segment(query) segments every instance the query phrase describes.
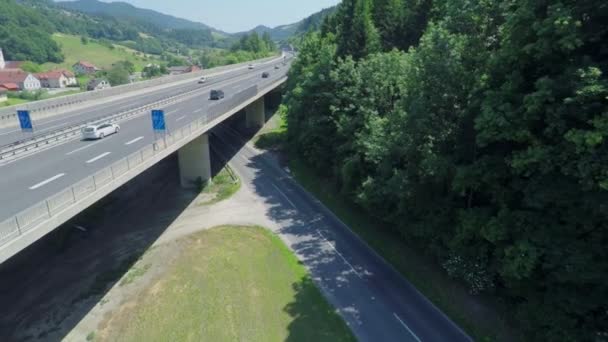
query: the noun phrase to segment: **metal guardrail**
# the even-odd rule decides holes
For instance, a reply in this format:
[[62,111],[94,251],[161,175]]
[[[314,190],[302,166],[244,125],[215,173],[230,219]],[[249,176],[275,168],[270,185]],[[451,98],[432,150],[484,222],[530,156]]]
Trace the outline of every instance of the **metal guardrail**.
[[[169,104],[176,100],[186,98],[195,93],[203,90],[197,88],[187,92],[167,97],[161,100],[142,106],[117,113],[88,119],[77,123],[68,125],[60,129],[55,130],[38,135],[2,146],[0,146],[0,164],[4,161],[16,158],[24,153],[32,151],[42,146],[46,147],[64,140],[75,137],[80,134],[80,130],[88,125],[104,122],[116,122],[130,118],[156,106]],[[227,81],[242,75],[234,75],[221,81]]]
[[189,124],[176,130],[122,159],[65,189],[42,201],[24,210],[12,217],[0,222],[0,247],[29,231],[44,221],[57,215],[66,209],[92,195],[121,177],[175,144],[190,136],[202,134],[209,123],[257,95],[259,91],[257,86],[252,86],[226,99],[215,106],[209,108],[209,113],[202,118],[194,120]]
[[165,84],[179,82],[191,79],[195,79],[210,72],[220,72],[237,67],[245,66],[250,63],[265,63],[278,57],[274,56],[258,60],[229,65],[203,70],[199,72],[169,76],[165,76],[145,81],[108,88],[94,91],[75,94],[13,106],[0,109],[0,124],[9,120],[16,120],[16,110],[29,110],[33,115],[50,112],[63,110],[67,107],[81,104],[93,100],[97,100],[134,91],[140,90]]
[[0,147],[0,162],[12,159],[17,157],[23,153],[31,151],[42,146],[50,146],[54,143],[73,137],[80,134],[82,128],[88,125],[104,122],[118,122],[131,117],[142,114],[147,110],[160,105],[166,105],[190,96],[195,93],[202,91],[201,89],[193,89],[193,90],[177,95],[167,97],[161,100],[156,101],[146,105],[127,110],[114,114],[106,115],[92,118],[68,125],[60,129],[55,130],[26,139],[11,143]]

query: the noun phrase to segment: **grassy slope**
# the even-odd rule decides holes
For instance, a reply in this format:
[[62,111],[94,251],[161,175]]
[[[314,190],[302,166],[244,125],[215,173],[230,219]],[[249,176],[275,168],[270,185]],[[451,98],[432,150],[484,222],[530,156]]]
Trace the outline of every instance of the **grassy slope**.
[[110,68],[116,61],[128,60],[134,63],[137,71],[141,71],[144,66],[153,61],[153,59],[146,60],[145,58],[134,55],[134,51],[125,47],[116,45],[116,49],[112,50],[92,40],[86,45],[82,44],[80,37],[71,35],[58,34],[54,34],[53,38],[62,48],[65,58],[64,62],[59,64],[53,63],[47,63],[43,65],[43,69],[50,70],[60,68],[64,68],[71,70],[72,65],[81,60],[88,61],[101,68]]
[[140,295],[135,303],[130,303],[117,312],[116,325],[110,326],[106,340],[117,341],[355,341],[349,329],[317,289],[304,268],[278,237],[265,229],[257,227],[220,227],[195,234],[190,237],[183,253],[164,276]]
[[219,202],[226,199],[230,197],[234,194],[239,190],[241,185],[240,180],[236,177],[233,178],[229,169],[228,170],[229,166],[227,166],[219,172],[202,190],[205,193],[213,195],[214,197],[208,201],[199,203],[199,205],[207,205]]

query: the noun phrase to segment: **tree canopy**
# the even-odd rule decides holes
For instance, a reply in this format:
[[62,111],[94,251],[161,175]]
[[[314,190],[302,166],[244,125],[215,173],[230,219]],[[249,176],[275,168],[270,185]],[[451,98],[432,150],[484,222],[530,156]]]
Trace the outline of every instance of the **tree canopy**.
[[506,3],[498,1],[344,0],[334,15],[324,19],[319,32],[309,34],[301,43],[298,58],[290,71],[287,98],[289,147],[321,174],[332,178],[345,195],[393,228],[405,239],[413,240],[438,259],[449,274],[465,282],[473,293],[487,292],[503,299],[529,341],[598,341],[606,338],[608,320],[608,181],[608,5],[600,1],[543,1],[521,0]]

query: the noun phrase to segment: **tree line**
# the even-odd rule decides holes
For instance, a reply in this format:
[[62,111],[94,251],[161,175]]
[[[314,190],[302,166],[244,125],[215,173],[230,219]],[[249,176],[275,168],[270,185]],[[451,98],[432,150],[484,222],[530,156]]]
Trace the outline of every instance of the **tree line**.
[[271,38],[269,32],[264,32],[261,37],[256,31],[254,31],[248,34],[246,33],[241,36],[240,39],[233,44],[231,50],[234,51],[242,51],[251,52],[257,54],[265,54],[276,51],[277,48],[276,45]]
[[529,341],[598,341],[608,339],[608,159],[608,7],[603,1],[467,0],[343,0],[334,14],[325,18],[319,30],[304,37],[299,44],[299,54],[290,71],[286,99],[289,144],[291,151],[314,167],[319,174],[333,179],[343,194],[394,229],[404,239],[415,242],[436,257],[450,275],[464,281],[474,293],[487,292],[501,298]]

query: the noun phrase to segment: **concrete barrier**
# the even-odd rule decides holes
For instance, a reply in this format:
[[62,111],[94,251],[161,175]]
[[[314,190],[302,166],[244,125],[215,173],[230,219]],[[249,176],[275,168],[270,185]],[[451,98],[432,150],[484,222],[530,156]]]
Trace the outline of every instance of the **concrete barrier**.
[[264,63],[278,58],[278,56],[274,56],[268,58],[247,62],[208,69],[196,72],[178,75],[165,76],[145,81],[129,84],[93,91],[33,102],[7,107],[0,109],[0,128],[18,126],[18,123],[16,114],[17,110],[29,110],[31,114],[32,120],[38,120],[46,118],[72,110],[86,107],[87,102],[103,99],[109,99],[118,96],[128,96],[135,91],[148,89],[169,84],[174,84],[182,82],[189,82],[203,76],[211,75],[224,72],[228,70],[246,66],[251,63]]

